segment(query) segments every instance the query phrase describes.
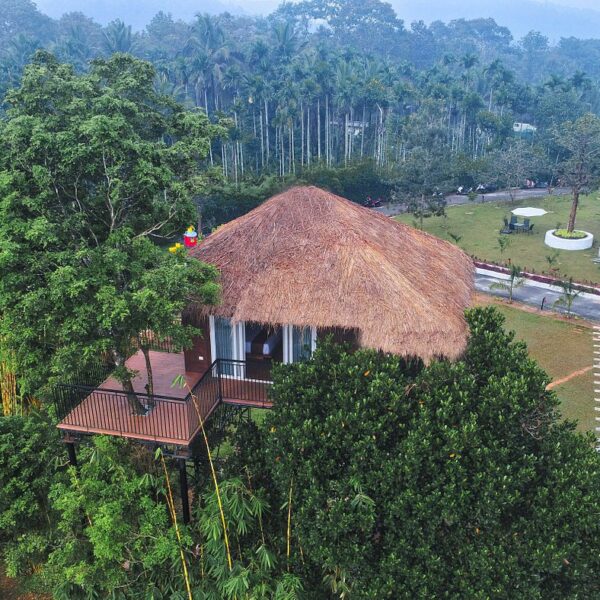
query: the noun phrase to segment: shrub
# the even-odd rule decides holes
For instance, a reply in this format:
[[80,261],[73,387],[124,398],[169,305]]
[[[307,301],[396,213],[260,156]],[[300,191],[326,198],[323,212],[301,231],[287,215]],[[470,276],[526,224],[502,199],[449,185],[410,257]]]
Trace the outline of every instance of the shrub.
[[567,229],[556,229],[553,234],[555,236],[564,239],[581,239],[585,238],[588,234],[586,232],[577,230],[570,233]]
[[313,578],[312,598],[347,587],[352,598],[499,598],[596,598],[600,551],[600,460],[593,448],[593,439],[574,433],[572,425],[561,423],[556,396],[545,389],[550,378],[528,357],[526,346],[502,330],[503,317],[490,308],[467,312],[472,335],[464,358],[454,363],[439,361],[425,367],[365,349],[352,354],[328,342],[320,345],[311,361],[277,368],[273,387],[274,405],[253,445],[252,436],[243,436],[236,461],[247,457],[255,482],[261,482],[281,507],[287,502],[292,488],[292,559],[296,572],[303,570],[306,582]]

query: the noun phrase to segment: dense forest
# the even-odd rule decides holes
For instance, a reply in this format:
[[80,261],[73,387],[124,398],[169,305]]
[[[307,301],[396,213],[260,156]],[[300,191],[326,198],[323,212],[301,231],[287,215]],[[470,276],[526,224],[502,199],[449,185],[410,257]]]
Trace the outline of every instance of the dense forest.
[[[104,27],[78,12],[53,20],[39,12],[30,0],[3,1],[5,18],[0,29],[0,92],[18,85],[24,67],[38,48],[44,47],[82,73],[93,59],[121,51],[152,62],[156,69],[155,90],[206,112],[211,120],[226,126],[227,133],[212,143],[207,161],[216,176],[237,186],[243,182],[250,186],[248,197],[262,197],[278,185],[264,177],[300,177],[342,191],[338,176],[328,171],[362,162],[363,186],[353,185],[355,200],[369,193],[390,196],[394,188],[410,195],[417,183],[421,192],[494,181],[501,185],[514,185],[508,174],[517,171],[530,179],[550,181],[561,150],[556,145],[556,131],[563,122],[600,110],[600,40],[562,39],[553,46],[540,32],[532,31],[517,42],[508,30],[490,19],[404,24],[388,4],[377,0],[322,3],[313,0],[283,5],[267,18],[201,14],[192,22],[177,21],[162,11],[141,32],[134,32],[129,25],[117,20]],[[214,209],[208,201],[207,215],[219,221],[235,215]],[[526,123],[538,128],[515,134],[514,122]]]

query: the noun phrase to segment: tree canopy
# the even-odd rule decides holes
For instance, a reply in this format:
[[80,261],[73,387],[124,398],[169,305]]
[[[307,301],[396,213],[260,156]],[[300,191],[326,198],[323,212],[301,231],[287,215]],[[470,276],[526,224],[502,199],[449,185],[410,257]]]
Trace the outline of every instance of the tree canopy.
[[219,131],[201,112],[185,110],[180,104],[153,91],[154,70],[151,65],[125,55],[114,55],[110,60],[97,60],[88,74],[79,75],[44,52],[27,68],[21,87],[8,94],[8,118],[0,127],[5,142],[0,155],[0,307],[2,334],[7,345],[15,351],[21,382],[27,392],[34,392],[55,373],[65,374],[108,353],[125,383],[130,377],[122,365],[133,335],[151,327],[159,337],[174,336],[177,345],[185,344],[192,332],[174,324],[192,295],[210,302],[217,300],[216,271],[197,261],[190,261],[182,254],[170,254],[158,246],[198,221],[193,198],[205,185],[200,163],[208,152],[209,139]]
[[573,426],[560,421],[554,394],[545,390],[549,377],[528,357],[525,345],[502,330],[502,317],[489,307],[468,312],[471,336],[464,358],[456,363],[438,362],[425,367],[366,350],[351,354],[334,345],[322,344],[311,361],[283,368],[276,374],[273,392],[274,407],[262,424],[240,435],[235,466],[245,465],[276,507],[291,498],[294,569],[305,574],[319,572],[324,580],[315,586],[323,593],[346,588],[350,598],[408,598],[444,596],[450,598],[563,598],[594,597],[598,592],[597,573],[599,556],[597,510],[600,487],[600,461],[589,439],[573,432]]

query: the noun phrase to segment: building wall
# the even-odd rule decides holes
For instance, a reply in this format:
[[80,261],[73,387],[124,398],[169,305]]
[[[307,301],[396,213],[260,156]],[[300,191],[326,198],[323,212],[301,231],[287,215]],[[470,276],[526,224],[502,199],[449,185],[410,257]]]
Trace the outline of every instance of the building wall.
[[192,347],[184,351],[185,370],[188,372],[201,373],[206,372],[212,363],[210,340],[209,322],[207,317],[199,319],[184,315],[183,320],[184,324],[192,325],[202,330],[202,335],[194,338]]

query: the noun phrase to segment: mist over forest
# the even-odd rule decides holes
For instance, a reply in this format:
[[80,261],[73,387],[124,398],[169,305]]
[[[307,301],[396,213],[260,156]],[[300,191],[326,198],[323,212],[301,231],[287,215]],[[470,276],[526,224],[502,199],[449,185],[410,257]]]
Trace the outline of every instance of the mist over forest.
[[[558,0],[551,2],[536,0],[431,0],[427,2],[416,2],[408,0],[391,0],[390,4],[407,26],[414,21],[422,20],[427,24],[438,20],[445,22],[460,18],[473,19],[482,17],[495,19],[499,24],[508,27],[516,37],[524,36],[531,29],[539,30],[555,41],[563,37],[596,38],[600,29],[600,8],[597,3],[584,0]],[[59,18],[67,12],[81,11],[104,25],[118,17],[138,30],[144,28],[155,14],[161,10],[171,13],[176,19],[191,20],[196,13],[218,14],[227,11],[233,14],[266,15],[277,9],[279,0],[182,0],[166,3],[161,0],[137,0],[126,2],[115,0],[99,0],[85,4],[78,0],[38,0],[37,5],[42,12],[54,18]]]

